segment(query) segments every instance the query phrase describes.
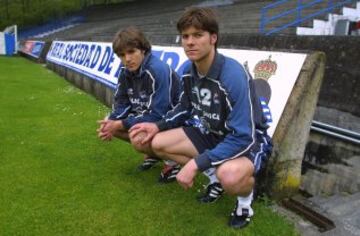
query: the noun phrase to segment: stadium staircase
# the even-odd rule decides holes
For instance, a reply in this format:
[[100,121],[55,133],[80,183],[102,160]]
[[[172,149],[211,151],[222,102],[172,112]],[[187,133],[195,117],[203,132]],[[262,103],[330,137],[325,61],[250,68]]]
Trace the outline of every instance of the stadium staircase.
[[[337,30],[338,26],[337,21],[344,21],[347,23],[348,33],[355,35],[360,35],[360,2],[357,2],[355,8],[343,7],[340,12],[342,14],[329,14],[326,20],[314,19],[311,27],[297,27],[297,35],[337,35],[343,34],[341,35],[347,34],[344,32],[339,32],[342,30]],[[357,23],[353,30],[354,32],[350,29],[350,22]]]
[[329,0],[279,0],[265,6],[261,10],[261,14],[260,27],[259,32],[264,35],[279,34],[295,34],[296,26],[309,26],[314,18],[317,17],[326,17],[326,13],[336,13],[340,11],[340,7],[345,6],[354,6],[357,2],[353,0],[341,0],[337,1]]

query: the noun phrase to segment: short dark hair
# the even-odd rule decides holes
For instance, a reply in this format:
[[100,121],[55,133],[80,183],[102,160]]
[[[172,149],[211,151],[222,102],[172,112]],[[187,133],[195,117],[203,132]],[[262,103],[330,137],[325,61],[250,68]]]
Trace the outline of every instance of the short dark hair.
[[216,13],[213,9],[206,7],[191,7],[185,10],[185,11],[180,18],[177,23],[177,30],[181,35],[182,31],[192,26],[198,29],[200,29],[208,32],[211,34],[216,34],[219,38],[219,31],[218,18]]
[[135,48],[146,51],[145,52],[145,54],[149,52],[151,49],[151,45],[141,30],[134,26],[130,26],[116,33],[112,44],[113,50],[117,55],[122,51],[127,49],[128,48]]

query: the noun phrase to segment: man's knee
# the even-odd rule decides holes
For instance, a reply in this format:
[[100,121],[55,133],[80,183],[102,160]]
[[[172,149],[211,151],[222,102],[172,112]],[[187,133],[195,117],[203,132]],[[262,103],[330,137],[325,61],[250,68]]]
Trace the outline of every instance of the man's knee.
[[142,144],[141,141],[143,140],[135,137],[134,138],[130,138],[130,143],[132,144],[133,148],[139,152],[146,153],[148,153],[150,149],[150,144],[148,143]]
[[163,140],[163,135],[161,133],[157,133],[159,134],[156,134],[153,138],[151,142],[151,147],[154,153],[159,154],[159,153],[163,153],[165,148],[165,146]]
[[134,149],[139,152],[143,152],[147,150],[146,149],[143,144],[142,146],[141,143],[137,142],[132,141],[134,140],[130,140],[131,143]]
[[250,163],[244,162],[239,162],[227,161],[219,166],[217,169],[217,176],[225,191],[231,194],[235,194],[237,195],[246,193],[252,189],[254,182],[253,171],[254,173],[254,167],[250,161]]
[[239,184],[239,182],[243,180],[244,176],[240,174],[239,173],[239,168],[236,167],[238,166],[230,165],[225,162],[226,163],[224,163],[218,167],[217,172],[217,176],[220,182],[222,183],[223,187],[230,186],[228,187],[233,186]]

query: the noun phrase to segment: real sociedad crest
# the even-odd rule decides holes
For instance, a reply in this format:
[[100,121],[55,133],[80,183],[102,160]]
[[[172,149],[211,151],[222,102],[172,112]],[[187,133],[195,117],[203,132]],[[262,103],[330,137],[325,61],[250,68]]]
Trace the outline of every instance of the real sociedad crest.
[[253,71],[254,73],[254,82],[258,95],[264,98],[265,99],[267,104],[269,103],[271,96],[271,89],[268,83],[268,79],[269,80],[271,76],[275,74],[277,69],[277,64],[276,62],[271,60],[271,54],[268,59],[259,61],[255,66]]
[[254,75],[255,79],[262,79],[267,81],[270,77],[276,73],[277,68],[277,64],[276,62],[271,60],[271,54],[268,59],[259,61],[255,66],[254,69]]
[[268,106],[271,96],[271,88],[268,82],[269,78],[276,73],[277,68],[277,64],[276,62],[271,60],[271,54],[268,59],[259,61],[255,66],[254,69],[254,78],[255,76],[254,82],[255,88],[257,93],[260,98],[261,104],[262,109],[266,119],[266,123],[270,125],[272,123],[272,119],[271,112]]

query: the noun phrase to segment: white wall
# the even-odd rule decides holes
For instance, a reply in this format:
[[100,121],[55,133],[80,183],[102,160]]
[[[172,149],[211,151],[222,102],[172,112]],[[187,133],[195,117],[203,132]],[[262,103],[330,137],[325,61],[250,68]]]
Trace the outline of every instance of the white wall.
[[3,32],[0,32],[0,55],[5,55],[6,53],[5,41],[4,34]]

